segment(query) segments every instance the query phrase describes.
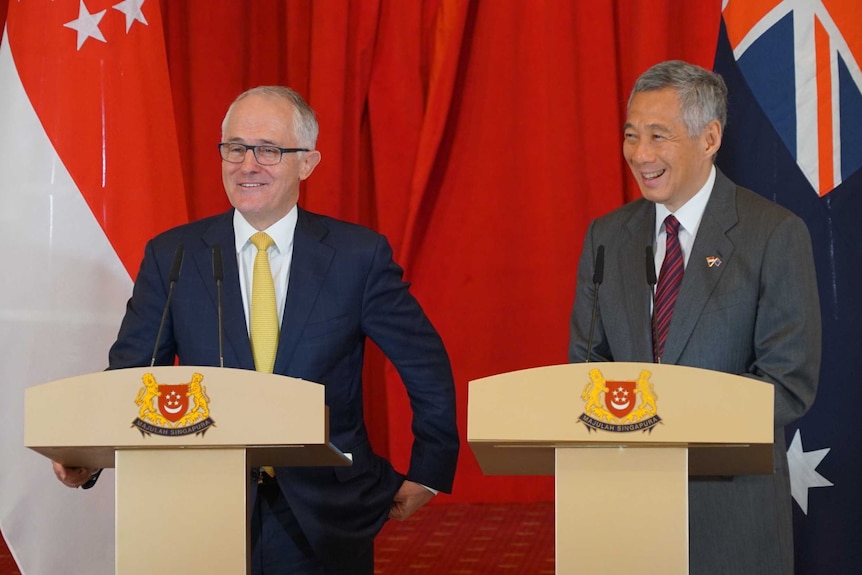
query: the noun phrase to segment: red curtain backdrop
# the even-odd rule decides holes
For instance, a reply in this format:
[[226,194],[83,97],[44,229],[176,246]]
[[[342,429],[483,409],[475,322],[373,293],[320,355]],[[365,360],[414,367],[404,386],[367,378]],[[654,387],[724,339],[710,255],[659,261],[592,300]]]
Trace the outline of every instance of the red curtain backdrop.
[[[690,2],[683,0],[497,0],[492,2],[444,0],[257,0],[248,3],[231,0],[161,1],[189,212],[194,219],[227,209],[216,146],[225,109],[240,91],[261,84],[286,84],[303,93],[320,116],[322,163],[304,188],[301,203],[305,208],[367,225],[389,236],[414,291],[446,343],[455,370],[462,437],[466,438],[467,387],[470,380],[506,371],[565,362],[578,254],[588,221],[639,195],[621,157],[621,135],[626,97],[634,80],[648,65],[675,57],[712,67],[719,27],[721,0]],[[367,376],[366,413],[375,447],[404,470],[410,449],[410,415],[408,401],[393,369],[371,350]],[[453,497],[437,497],[437,503],[552,500],[552,478],[483,476],[465,440]],[[4,23],[8,0],[0,0],[0,23]],[[572,417],[584,406],[572,405]]]

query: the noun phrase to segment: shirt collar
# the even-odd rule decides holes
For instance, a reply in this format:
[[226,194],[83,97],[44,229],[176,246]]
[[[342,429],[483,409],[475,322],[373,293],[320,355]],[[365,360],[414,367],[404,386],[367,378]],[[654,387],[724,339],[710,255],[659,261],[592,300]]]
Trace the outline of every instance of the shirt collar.
[[[716,167],[713,165],[706,181],[702,188],[689,200],[673,214],[680,223],[682,228],[694,237],[699,226],[714,185],[716,177]],[[666,217],[671,213],[665,205],[656,203],[655,238],[659,238],[659,234],[663,229],[663,224]]]
[[[263,231],[267,233],[273,240],[277,250],[282,253],[292,244],[298,217],[298,209],[296,205],[282,218]],[[233,224],[235,233],[236,253],[239,253],[250,243],[249,240],[252,235],[258,232],[242,215],[238,210],[234,210]]]

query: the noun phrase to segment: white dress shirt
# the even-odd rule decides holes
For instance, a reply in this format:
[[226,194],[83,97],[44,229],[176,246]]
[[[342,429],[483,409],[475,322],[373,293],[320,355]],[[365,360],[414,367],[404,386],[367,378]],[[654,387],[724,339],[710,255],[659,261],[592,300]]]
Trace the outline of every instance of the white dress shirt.
[[[713,188],[716,177],[716,168],[713,166],[703,187],[689,200],[673,214],[680,223],[678,236],[685,266],[687,265],[700,223]],[[655,234],[655,259],[656,277],[659,277],[661,266],[665,256],[666,246],[666,233],[664,225],[664,221],[671,213],[665,205],[656,203]]]
[[[295,205],[288,214],[263,231],[273,239],[274,243],[268,250],[269,261],[274,283],[279,324],[282,325],[286,296],[288,288],[295,230],[298,216],[298,210]],[[248,239],[258,231],[235,209],[233,221],[235,236],[235,246],[242,298],[247,328],[249,327],[254,259],[258,250]]]

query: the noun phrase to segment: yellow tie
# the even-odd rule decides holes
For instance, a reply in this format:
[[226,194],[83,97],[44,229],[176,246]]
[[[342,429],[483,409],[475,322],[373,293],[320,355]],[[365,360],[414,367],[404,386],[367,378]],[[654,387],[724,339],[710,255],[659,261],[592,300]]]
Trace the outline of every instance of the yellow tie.
[[258,249],[253,269],[251,307],[250,312],[250,339],[256,370],[261,372],[272,373],[277,349],[279,334],[279,327],[274,284],[267,252],[268,248],[274,244],[272,238],[263,232],[258,232],[251,236],[250,240]]
[[[251,310],[250,311],[250,339],[256,370],[261,372],[272,373],[278,344],[279,328],[274,283],[268,257],[268,248],[275,243],[270,236],[263,232],[258,232],[251,236],[250,240],[257,248],[253,269]],[[275,477],[275,470],[269,466],[261,466],[261,471],[271,477]]]

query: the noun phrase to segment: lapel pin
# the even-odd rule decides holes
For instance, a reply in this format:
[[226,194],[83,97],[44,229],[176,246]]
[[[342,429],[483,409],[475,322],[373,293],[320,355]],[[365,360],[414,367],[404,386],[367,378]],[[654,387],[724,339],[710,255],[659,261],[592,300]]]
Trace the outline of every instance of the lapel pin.
[[707,256],[706,261],[708,265],[708,267],[712,268],[715,267],[719,267],[722,263],[721,259],[719,257],[715,256]]

